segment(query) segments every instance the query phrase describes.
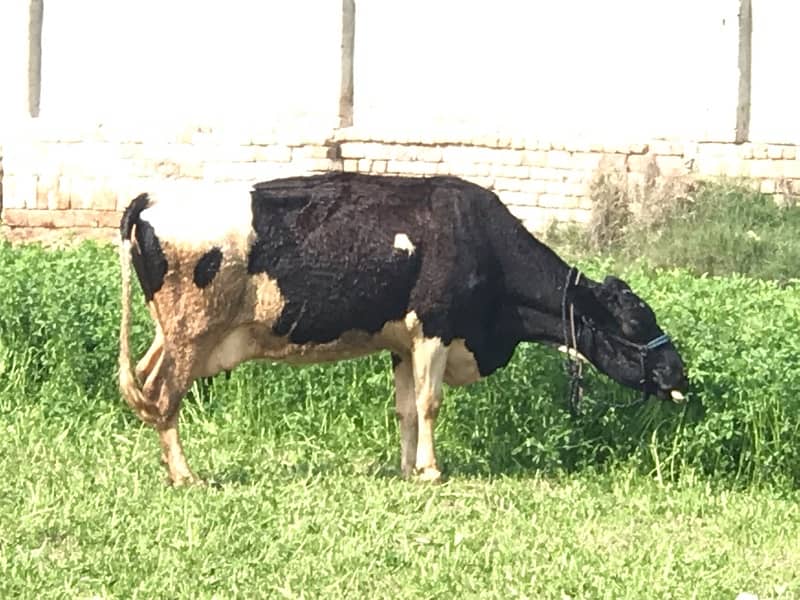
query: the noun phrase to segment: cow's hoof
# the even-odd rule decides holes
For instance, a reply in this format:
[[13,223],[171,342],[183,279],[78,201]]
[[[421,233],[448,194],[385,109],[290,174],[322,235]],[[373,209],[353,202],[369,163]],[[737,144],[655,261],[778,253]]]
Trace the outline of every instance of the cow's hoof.
[[175,487],[206,486],[208,482],[192,474],[187,475],[175,476],[168,476],[166,479],[167,484]]
[[416,475],[416,479],[421,482],[432,483],[440,483],[442,480],[442,475],[438,468],[432,467],[425,467],[425,468],[417,470]]

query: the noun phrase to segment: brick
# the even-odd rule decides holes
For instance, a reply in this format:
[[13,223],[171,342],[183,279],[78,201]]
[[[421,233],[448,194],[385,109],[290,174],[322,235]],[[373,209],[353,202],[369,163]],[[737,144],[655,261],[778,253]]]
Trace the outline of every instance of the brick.
[[28,227],[28,215],[29,211],[23,208],[11,208],[4,205],[3,216],[3,220],[4,224],[13,227]]
[[585,224],[589,223],[592,218],[592,212],[593,211],[579,208],[576,208],[570,211],[569,220],[574,223]]
[[357,160],[357,168],[358,172],[365,173],[369,173],[372,168],[372,160],[367,158]]
[[291,155],[292,160],[303,159],[326,159],[330,158],[330,150],[327,146],[311,145],[303,146],[292,148]]
[[744,164],[750,177],[761,178],[779,178],[783,176],[781,161],[775,161],[767,159],[755,159],[744,161]]
[[648,143],[650,153],[652,154],[664,156],[673,156],[682,154],[682,148],[673,141],[667,140],[653,140]]
[[760,184],[759,192],[766,194],[773,194],[776,190],[776,185],[774,180],[763,180]]
[[17,209],[5,209],[4,216],[6,224],[17,227],[46,228],[99,227],[117,228],[119,224],[120,214],[115,211],[81,210],[65,210],[57,211]]
[[629,172],[638,173],[647,173],[648,169],[650,169],[655,162],[655,155],[631,155],[627,157],[626,165]]
[[767,146],[767,157],[770,159],[781,159],[783,152],[783,145],[775,145],[771,144]]
[[569,152],[562,150],[550,150],[547,155],[547,166],[551,168],[562,169],[567,169],[571,168],[571,156]]
[[764,159],[768,158],[768,144],[754,144],[752,150],[754,160],[755,159]]
[[476,176],[465,177],[466,180],[471,182],[485,189],[489,190],[493,189],[494,185],[494,181],[492,177]]
[[709,156],[699,155],[694,159],[693,168],[696,173],[701,176],[718,176],[745,177],[750,175],[749,170],[749,165],[750,161],[745,160],[739,157],[729,157]]
[[577,205],[577,201],[573,199],[569,199],[558,193],[547,193],[539,196],[538,201],[538,205],[545,208],[556,208],[567,207],[571,205]]
[[740,151],[736,144],[723,142],[701,142],[697,144],[697,153],[711,156],[726,157],[726,156],[739,155]]
[[205,177],[205,163],[201,162],[181,162],[179,165],[179,171],[177,176],[181,177],[190,178],[201,179]]
[[367,142],[342,142],[340,145],[340,155],[344,158],[372,158],[385,159],[390,157],[384,151],[385,148],[383,144]]
[[546,194],[560,196],[565,194],[566,186],[569,185],[562,181],[548,181],[545,185],[545,190]]
[[492,162],[499,162],[505,165],[514,166],[518,166],[522,164],[523,157],[523,153],[521,150],[507,149],[498,149],[493,152]]
[[413,146],[409,148],[413,160],[423,161],[425,162],[434,163],[442,161],[442,150],[440,147],[432,146]]
[[563,170],[548,168],[531,167],[530,172],[530,177],[533,179],[548,181],[562,181],[567,172]]
[[454,164],[491,164],[493,162],[493,150],[486,148],[467,146],[447,146],[442,149],[442,161]]
[[36,206],[37,209],[55,209],[57,205],[56,201],[58,193],[58,176],[38,176],[37,181],[36,197],[37,195]]
[[782,176],[789,179],[800,179],[800,160],[781,160],[782,166]]
[[525,166],[512,166],[501,164],[493,164],[489,166],[489,171],[492,176],[503,178],[527,178],[529,175],[529,168]]
[[515,191],[498,191],[497,195],[503,203],[510,207],[513,206],[536,206],[537,202],[537,195]]
[[788,182],[789,189],[792,194],[800,194],[800,179],[795,179],[797,180],[792,180]]
[[[118,227],[120,218],[120,214],[115,211],[85,210],[73,212],[75,213],[72,217],[73,221],[70,227]],[[61,213],[56,212],[57,215]]]
[[797,158],[797,152],[798,146],[784,146],[782,153],[782,159],[793,160]]
[[571,163],[573,169],[582,170],[594,170],[598,168],[603,157],[603,153],[589,152],[576,152],[572,154]]
[[450,167],[447,163],[442,162],[437,164],[437,168],[436,175],[452,175],[453,173]]
[[70,200],[72,189],[72,177],[61,175],[58,180],[58,189],[55,208],[58,210],[68,209],[70,204]]
[[349,159],[343,159],[342,163],[343,165],[343,170],[346,172],[358,172],[358,167],[359,159],[353,159],[347,158]]
[[598,166],[598,170],[621,171],[625,170],[627,159],[629,158],[627,154],[608,152],[603,154]]
[[[37,209],[37,187],[38,179],[36,175],[28,174],[18,174],[11,176],[5,176],[6,180],[12,180],[8,185],[4,180],[4,204],[7,206],[17,206],[18,208]],[[13,195],[17,197],[15,201]]]
[[749,142],[746,142],[738,145],[738,156],[743,159],[753,159],[753,144]]
[[387,166],[387,172],[401,174],[424,175],[436,175],[437,167],[436,163],[430,163],[419,161],[409,161],[389,160]]
[[527,150],[522,153],[521,164],[532,167],[545,167],[547,164],[547,152],[539,150]]
[[386,173],[388,164],[386,160],[372,160],[372,172],[379,174]]
[[255,161],[280,162],[289,162],[292,157],[292,150],[290,147],[282,145],[265,145],[261,146],[256,146],[253,153]]
[[518,219],[528,226],[527,224],[532,223],[537,225],[541,223],[544,215],[546,214],[540,207],[525,205],[509,205],[508,207],[510,212]]
[[104,183],[96,188],[91,198],[91,208],[103,211],[112,211],[116,210],[117,202],[117,194]]
[[475,176],[485,177],[491,175],[491,168],[489,163],[476,163],[465,161],[447,161],[438,164],[446,164],[452,174],[464,177]]
[[683,156],[674,155],[668,156],[657,156],[655,158],[660,174],[667,177],[684,175],[688,173]]
[[316,158],[312,158],[310,159],[306,159],[298,162],[297,166],[307,171],[322,172],[341,170],[343,164],[341,160],[322,159]]
[[498,190],[522,192],[526,194],[538,194],[544,192],[548,183],[542,180],[524,179],[494,178],[494,188]]

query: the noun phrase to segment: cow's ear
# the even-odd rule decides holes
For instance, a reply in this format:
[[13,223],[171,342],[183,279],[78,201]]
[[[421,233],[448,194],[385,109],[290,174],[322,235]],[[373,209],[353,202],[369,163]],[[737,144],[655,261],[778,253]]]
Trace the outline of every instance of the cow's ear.
[[582,286],[578,286],[570,289],[567,294],[569,302],[572,303],[578,313],[591,319],[598,327],[611,326],[617,322],[611,312],[607,309],[601,297],[604,291],[602,287],[590,288]]

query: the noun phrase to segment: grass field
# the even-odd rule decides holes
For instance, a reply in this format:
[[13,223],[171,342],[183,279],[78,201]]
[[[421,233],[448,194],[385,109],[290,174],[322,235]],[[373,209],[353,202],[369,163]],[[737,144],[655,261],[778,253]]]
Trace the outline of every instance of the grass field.
[[[593,276],[618,271],[651,303],[687,360],[692,389],[687,406],[653,402],[636,409],[608,409],[637,397],[595,373],[587,380],[585,415],[573,419],[565,409],[566,382],[556,353],[536,346],[521,347],[510,366],[475,387],[448,390],[436,435],[447,481],[438,487],[401,480],[388,357],[304,368],[248,364],[210,383],[196,384],[184,403],[182,429],[189,462],[209,485],[178,490],[165,485],[155,434],[132,416],[118,396],[115,376],[119,291],[116,257],[111,248],[89,244],[57,252],[0,245],[0,598],[560,598],[734,598],[743,591],[765,598],[800,598],[800,337],[800,291],[796,280],[771,281],[737,275],[704,278],[688,270],[584,259],[580,266]],[[150,325],[138,298],[133,340],[138,355],[148,346]]]
[[[409,483],[396,478],[394,439],[377,440],[363,447],[349,447],[344,430],[340,447],[318,438],[276,434],[266,419],[261,425],[241,413],[253,410],[234,399],[213,415],[193,410],[187,430],[187,449],[200,473],[218,482],[205,488],[175,489],[165,486],[152,432],[128,420],[113,397],[104,403],[78,407],[73,419],[51,418],[36,404],[3,411],[0,462],[3,491],[0,495],[0,598],[254,598],[452,598],[733,598],[741,591],[757,592],[763,598],[800,598],[800,500],[798,494],[764,489],[734,490],[689,476],[668,484],[621,465],[603,473],[586,470],[568,475],[455,475],[440,487]],[[393,439],[393,426],[379,422],[360,425]],[[349,440],[364,440],[364,431],[352,431]],[[339,428],[360,427],[350,419]],[[286,420],[303,418],[290,410]]]

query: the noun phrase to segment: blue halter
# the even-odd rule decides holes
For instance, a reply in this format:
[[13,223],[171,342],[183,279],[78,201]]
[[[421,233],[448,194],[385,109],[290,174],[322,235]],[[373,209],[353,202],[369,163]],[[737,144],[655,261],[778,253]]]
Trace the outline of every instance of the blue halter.
[[663,334],[646,343],[643,347],[647,350],[651,350],[656,348],[669,342],[670,342],[670,338],[667,334]]

